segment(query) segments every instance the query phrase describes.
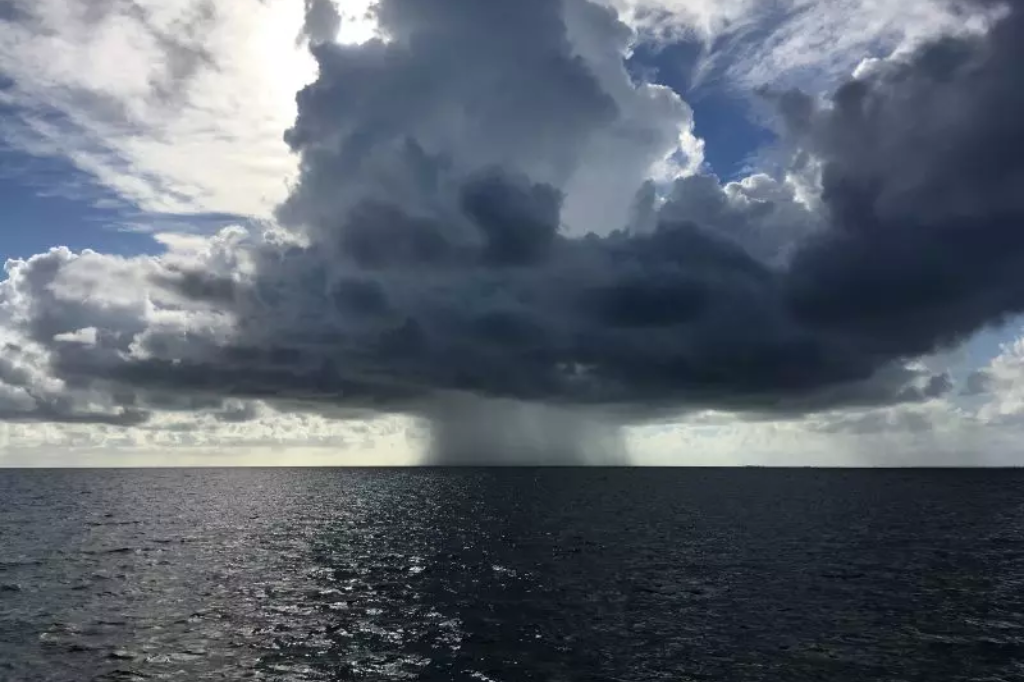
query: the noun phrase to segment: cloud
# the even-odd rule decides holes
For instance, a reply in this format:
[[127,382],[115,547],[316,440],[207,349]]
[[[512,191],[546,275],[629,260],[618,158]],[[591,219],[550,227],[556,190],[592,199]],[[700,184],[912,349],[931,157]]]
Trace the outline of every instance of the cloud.
[[341,28],[342,20],[337,8],[331,0],[304,0],[305,8],[305,19],[303,25],[302,32],[312,43],[321,43],[333,41],[337,38]]
[[1024,208],[1020,195],[1024,161],[1019,120],[1024,116],[1024,99],[1012,84],[1020,75],[1022,13],[997,24],[987,38],[947,39],[929,44],[905,59],[891,61],[881,73],[844,84],[825,106],[802,94],[790,93],[781,99],[791,134],[801,148],[815,155],[822,162],[822,197],[834,227],[796,255],[790,276],[793,305],[801,316],[827,328],[857,335],[877,353],[919,354],[961,338],[981,326],[1021,311],[1024,291],[1019,275],[1024,249],[1018,228]]
[[972,394],[987,396],[987,400],[979,407],[979,417],[986,423],[996,425],[1013,425],[1024,426],[1024,335],[1012,342],[1004,345],[1001,353],[992,360],[987,366],[980,369],[972,375],[969,388],[973,388]]
[[[473,0],[382,0],[377,9],[380,38],[356,45],[311,41],[320,76],[297,96],[298,116],[284,137],[299,161],[300,173],[274,224],[227,229],[211,237],[162,235],[166,254],[131,259],[62,249],[9,263],[0,291],[0,325],[19,358],[0,378],[12,410],[72,422],[163,423],[177,413],[206,415],[218,429],[262,420],[266,410],[330,419],[385,412],[438,419],[435,436],[455,454],[477,450],[486,429],[466,429],[467,420],[493,424],[491,413],[521,414],[541,431],[536,438],[504,442],[499,451],[549,447],[619,458],[619,445],[603,427],[710,409],[792,422],[847,409],[846,418],[804,433],[852,434],[898,425],[906,431],[921,427],[920,412],[954,390],[949,374],[916,360],[1022,309],[1021,168],[1020,15],[1015,13],[983,36],[945,37],[860,74],[823,101],[794,90],[776,95],[795,162],[780,178],[761,174],[727,185],[684,168],[691,111],[676,94],[630,79],[621,65],[630,30],[606,9],[581,0],[480,3]],[[598,443],[594,449],[567,446],[560,424],[580,442]],[[469,397],[490,401],[476,413],[459,407]],[[667,163],[677,165],[672,182],[658,175]]]
[[215,213],[266,216],[285,194],[286,182],[296,168],[280,135],[294,118],[293,91],[315,75],[313,64],[302,47],[294,43],[302,23],[302,5],[283,0],[243,3],[190,0],[67,3],[60,0],[10,0],[8,16],[0,16],[0,104],[6,110],[0,128],[0,143],[35,156],[66,158],[96,183],[146,211],[177,214]]
[[[219,214],[267,217],[284,197],[297,168],[280,136],[295,119],[294,91],[316,77],[316,65],[295,37],[302,31],[304,3],[316,29],[349,45],[373,38],[377,26],[370,0],[345,0],[337,20],[330,18],[331,0],[303,3],[275,0],[241,4],[216,0],[138,0],[90,3],[87,8],[71,8],[59,0],[8,0],[0,25],[0,102],[5,109],[0,138],[7,147],[34,155],[67,158],[98,185],[146,211],[175,214]],[[964,3],[918,0],[904,3],[796,1],[770,4],[746,1],[706,3],[700,0],[632,0],[603,3],[621,9],[631,25],[647,33],[654,26],[699,34],[709,45],[707,72],[728,72],[727,79],[744,87],[772,82],[797,83],[824,72],[823,85],[850,71],[864,56],[889,54],[891,48],[949,32],[982,30],[987,21],[965,19]],[[570,38],[620,109],[617,135],[604,137],[588,151],[596,159],[576,174],[576,186],[590,192],[572,191],[564,216],[570,225],[617,224],[634,188],[618,181],[619,173],[640,176],[666,148],[666,139],[676,139],[683,153],[662,165],[664,178],[679,170],[696,171],[702,160],[701,141],[694,136],[687,106],[665,89],[646,84],[639,98],[622,76],[623,66],[616,52],[628,52],[634,36],[597,5],[571,3]]]
[[664,203],[651,217],[656,221],[712,226],[715,232],[737,243],[756,260],[775,266],[786,266],[798,245],[826,228],[826,220],[815,199],[809,200],[801,195],[803,178],[794,173],[778,179],[763,173],[756,173],[721,186],[716,176],[697,175],[676,179],[666,195]]
[[700,40],[704,45],[703,56],[697,69],[696,80],[719,78],[744,90],[767,85],[799,85],[817,90],[830,88],[837,80],[841,80],[866,58],[907,52],[939,36],[981,34],[1002,12],[1000,3],[953,0],[906,0],[902,2],[791,0],[767,3],[751,0],[608,0],[609,4],[618,7],[649,41]]
[[417,462],[423,447],[416,439],[417,432],[422,430],[416,422],[396,417],[378,417],[357,421],[340,421],[303,413],[281,412],[263,406],[259,417],[243,422],[226,421],[200,412],[153,414],[147,423],[130,428],[119,425],[56,422],[0,422],[0,466],[269,466],[405,465]]
[[[622,62],[631,34],[611,13],[587,2],[569,2],[563,19],[563,4],[526,2],[514,11],[503,5],[485,8],[456,1],[427,4],[420,10],[394,2],[381,3],[378,12],[381,28],[392,40],[354,47],[325,44],[314,49],[321,75],[317,83],[299,94],[300,116],[285,137],[294,150],[302,152],[304,167],[295,189],[278,214],[287,223],[301,221],[331,224],[352,210],[352,202],[376,199],[386,186],[388,201],[418,202],[424,210],[442,212],[450,207],[428,204],[439,200],[431,183],[445,180],[439,165],[456,175],[493,165],[506,168],[566,191],[564,218],[573,229],[606,233],[624,226],[633,195],[655,166],[674,156],[685,166],[699,165],[699,146],[692,138],[692,112],[671,90],[648,84],[633,84]],[[344,192],[328,191],[319,182],[346,186]],[[535,50],[526,49],[526,40],[534,41]]]
[[648,425],[628,428],[626,437],[633,452],[644,452],[643,463],[655,465],[727,465],[871,467],[941,466],[1003,466],[1019,464],[1020,452],[1014,441],[1021,436],[1016,431],[983,426],[971,413],[964,413],[945,401],[931,401],[920,405],[828,412],[792,419],[751,422],[723,416],[711,422],[689,418],[670,425],[656,427]]
[[[884,346],[873,329],[835,330],[805,299],[833,275],[812,270],[831,232],[830,216],[815,216],[787,184],[756,176],[721,190],[712,178],[682,178],[661,210],[652,232],[589,237],[555,235],[556,201],[570,202],[576,168],[592,167],[587,151],[604,135],[616,135],[622,110],[592,66],[619,58],[613,42],[610,57],[576,54],[572,22],[582,14],[524,3],[500,13],[503,28],[496,40],[499,10],[451,2],[410,5],[395,1],[380,5],[381,30],[392,40],[357,47],[319,46],[320,79],[299,95],[299,118],[287,138],[303,161],[298,187],[279,212],[284,224],[308,227],[308,239],[338,260],[302,270],[323,272],[328,280],[347,268],[373,279],[379,323],[348,332],[375,375],[390,373],[414,391],[470,391],[501,398],[652,406],[695,403],[745,409],[811,409],[819,402],[905,399],[918,373],[879,371],[946,340],[935,333],[920,347]],[[515,217],[514,258],[495,256],[496,216]],[[500,110],[488,106],[490,82],[479,78],[480,71],[503,74]],[[487,168],[487,191],[480,193],[476,173]],[[870,383],[881,376],[900,376],[905,383]],[[777,265],[777,256],[789,248],[793,262]],[[984,312],[967,332],[993,316]],[[843,306],[846,290],[830,293]],[[647,91],[632,87],[632,97],[643,99]],[[590,30],[612,33],[597,21]],[[270,279],[285,280],[271,267]],[[412,81],[431,85],[410,90]]]

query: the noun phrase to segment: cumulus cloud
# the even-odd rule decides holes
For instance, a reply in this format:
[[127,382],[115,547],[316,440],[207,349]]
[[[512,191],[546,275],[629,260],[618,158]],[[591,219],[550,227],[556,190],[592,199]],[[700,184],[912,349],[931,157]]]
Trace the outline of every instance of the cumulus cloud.
[[985,422],[997,425],[1006,424],[1024,426],[1024,335],[1012,342],[1004,345],[1001,353],[988,364],[971,375],[969,385],[973,393],[988,397],[979,408],[979,417]]
[[[213,237],[164,236],[165,255],[129,258],[60,249],[9,264],[0,291],[0,324],[17,361],[0,369],[5,410],[36,419],[136,424],[178,413],[207,412],[220,428],[262,418],[264,409],[336,419],[385,411],[433,418],[439,451],[465,460],[499,434],[497,413],[516,426],[495,451],[502,460],[526,448],[618,461],[625,449],[608,427],[686,411],[716,410],[791,420],[850,407],[868,414],[816,432],[862,432],[898,421],[909,429],[922,421],[905,411],[899,419],[867,413],[933,404],[953,391],[951,376],[913,359],[946,347],[1023,308],[1022,173],[1021,14],[1012,14],[984,36],[945,37],[860,74],[823,101],[795,90],[775,95],[795,162],[784,176],[755,175],[725,186],[689,167],[691,112],[676,93],[631,79],[621,65],[631,32],[609,9],[583,0],[480,3],[474,0],[381,0],[376,9],[378,38],[355,46],[309,37],[320,75],[297,96],[298,116],[284,138],[299,159],[299,174],[273,225],[228,229]],[[809,198],[804,176],[810,168],[820,194]]]
[[793,304],[800,313],[831,329],[857,331],[879,353],[921,354],[941,342],[952,342],[984,324],[1021,311],[1022,301],[1021,181],[1024,176],[1024,155],[1018,144],[1024,101],[1014,83],[1024,59],[1020,44],[1022,16],[1019,12],[995,26],[987,38],[947,39],[932,43],[875,75],[843,85],[825,106],[798,92],[781,97],[789,129],[799,145],[822,160],[822,195],[834,227],[797,254],[791,272]]

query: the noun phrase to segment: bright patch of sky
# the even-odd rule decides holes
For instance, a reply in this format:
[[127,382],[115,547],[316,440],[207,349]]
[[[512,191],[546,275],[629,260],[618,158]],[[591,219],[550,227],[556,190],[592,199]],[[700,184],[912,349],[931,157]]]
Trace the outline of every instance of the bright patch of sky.
[[373,15],[373,0],[347,0],[339,5],[339,9],[341,17],[341,24],[337,39],[340,44],[360,44],[376,36],[376,22]]

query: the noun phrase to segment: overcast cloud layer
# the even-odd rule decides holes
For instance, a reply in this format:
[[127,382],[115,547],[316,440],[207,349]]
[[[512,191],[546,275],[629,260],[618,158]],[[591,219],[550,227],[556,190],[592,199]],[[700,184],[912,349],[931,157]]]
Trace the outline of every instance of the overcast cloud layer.
[[[610,8],[582,0],[482,3],[472,0],[383,0],[376,9],[381,39],[351,46],[332,42],[330,4],[310,2],[306,29],[320,76],[297,96],[297,118],[283,138],[300,162],[296,181],[271,222],[258,229],[231,228],[212,238],[165,236],[166,255],[126,258],[60,249],[9,264],[0,291],[0,416],[12,422],[87,423],[132,430],[188,413],[228,424],[259,420],[261,409],[331,419],[403,412],[435,419],[440,440],[464,457],[465,396],[561,406],[592,421],[564,419],[592,452],[590,437],[612,444],[600,459],[618,461],[616,438],[592,427],[593,419],[627,423],[712,410],[776,419],[846,409],[848,415],[828,428],[856,431],[894,405],[907,412],[963,390],[944,370],[918,361],[1024,309],[1024,97],[1017,86],[1024,78],[1024,16],[1017,7],[985,33],[948,36],[867,66],[825,100],[794,90],[764,92],[778,110],[791,167],[777,177],[759,174],[725,186],[700,172],[701,149],[687,104],[668,88],[632,81],[622,65],[633,35]],[[992,389],[1004,370],[996,366],[971,378],[971,386]],[[531,422],[544,431],[551,421],[542,414]]]

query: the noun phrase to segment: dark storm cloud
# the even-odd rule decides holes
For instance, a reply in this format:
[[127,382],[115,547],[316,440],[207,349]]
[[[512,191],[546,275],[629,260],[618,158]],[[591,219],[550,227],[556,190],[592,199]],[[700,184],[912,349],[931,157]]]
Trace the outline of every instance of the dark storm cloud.
[[799,321],[836,334],[881,357],[924,353],[1024,309],[1024,91],[1018,86],[1024,76],[1024,17],[1018,9],[983,39],[946,39],[926,46],[906,61],[888,64],[875,76],[843,85],[825,108],[796,92],[782,98],[786,119],[797,142],[823,162],[823,197],[832,228],[800,249],[787,278],[788,298]]
[[378,6],[380,26],[391,42],[372,41],[359,47],[319,44],[312,48],[320,70],[319,79],[298,94],[299,117],[285,139],[302,158],[302,171],[297,186],[278,213],[284,223],[308,228],[328,240],[348,222],[355,203],[393,203],[412,219],[435,218],[453,239],[459,231],[457,196],[465,176],[494,165],[509,175],[526,174],[533,183],[559,184],[567,178],[590,135],[616,117],[616,105],[581,58],[575,55],[566,35],[561,3],[547,0],[483,3],[468,0],[387,0]]
[[560,192],[550,185],[532,184],[525,180],[511,181],[498,172],[490,172],[470,179],[461,189],[460,200],[464,213],[481,231],[483,239],[482,255],[485,263],[491,265],[535,265],[547,254],[555,240],[558,229],[561,204]]
[[22,21],[26,19],[27,15],[23,7],[13,0],[0,0],[0,21],[7,21],[11,22]]
[[332,0],[304,0],[305,8],[305,17],[302,32],[313,43],[321,43],[333,40],[337,36],[341,26],[341,18]]
[[[299,405],[416,412],[441,419],[444,443],[479,442],[451,424],[451,395],[603,408],[609,421],[640,419],[682,408],[738,409],[758,416],[933,399],[951,390],[950,379],[906,363],[1024,307],[1024,108],[1021,15],[1017,11],[985,37],[942,40],[844,85],[824,104],[796,91],[778,98],[793,146],[823,166],[822,214],[813,214],[765,175],[725,188],[707,176],[678,180],[659,209],[648,185],[637,197],[634,229],[599,235],[569,234],[560,226],[567,185],[596,138],[620,135],[624,109],[569,37],[563,5],[579,8],[585,0],[493,2],[473,0],[382,0],[378,10],[384,39],[353,47],[312,41],[320,77],[297,95],[299,117],[285,138],[300,158],[300,177],[278,216],[297,239],[269,238],[246,252],[246,267],[159,267],[148,277],[185,306],[205,306],[232,319],[230,331],[220,331],[215,315],[182,326],[145,324],[113,306],[74,307],[51,286],[66,262],[41,258],[23,266],[18,285],[32,290],[31,338],[52,347],[58,376],[80,382],[115,382],[158,392],[269,399]],[[100,328],[97,345],[52,344],[52,337],[91,326]],[[557,421],[537,416],[542,431]]]
[[[823,164],[823,225],[749,189],[751,201],[731,203],[712,178],[681,179],[649,232],[583,238],[558,235],[558,162],[571,159],[582,134],[615,115],[587,64],[573,58],[558,3],[392,2],[381,4],[382,27],[395,41],[356,48],[324,45],[316,49],[321,78],[299,96],[299,120],[287,139],[304,161],[298,190],[282,209],[282,217],[313,228],[315,240],[342,244],[358,266],[374,270],[389,309],[418,339],[376,366],[386,374],[390,362],[411,385],[430,390],[460,390],[501,397],[594,403],[689,404],[755,409],[928,399],[948,391],[948,378],[904,370],[905,384],[891,383],[890,364],[934,350],[1020,309],[1024,301],[1023,232],[1024,105],[1016,83],[1021,75],[1020,15],[1000,23],[987,38],[947,38],[839,88],[827,106],[794,91],[779,101],[794,144]],[[387,198],[376,194],[372,210],[334,187],[365,164],[398,180]],[[768,214],[790,219],[789,260],[772,262],[762,227]],[[500,108],[467,96],[484,68],[503,83]],[[472,107],[471,145],[445,136],[445,120],[459,120]],[[407,269],[424,267],[436,271],[411,284]],[[481,181],[476,167],[493,169]]]
[[153,283],[179,293],[186,298],[214,303],[229,304],[235,299],[237,294],[235,282],[227,277],[197,270],[181,270],[172,268],[167,272],[161,272],[154,275],[152,279]]

